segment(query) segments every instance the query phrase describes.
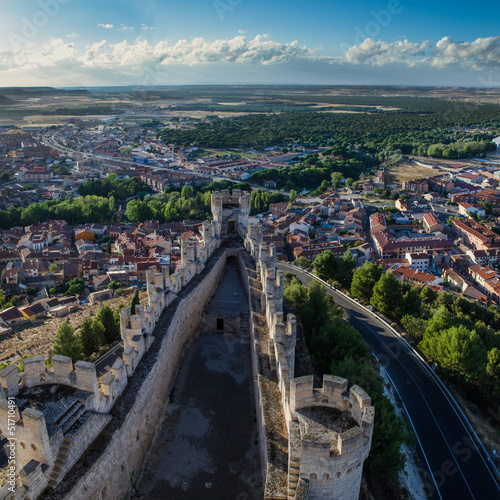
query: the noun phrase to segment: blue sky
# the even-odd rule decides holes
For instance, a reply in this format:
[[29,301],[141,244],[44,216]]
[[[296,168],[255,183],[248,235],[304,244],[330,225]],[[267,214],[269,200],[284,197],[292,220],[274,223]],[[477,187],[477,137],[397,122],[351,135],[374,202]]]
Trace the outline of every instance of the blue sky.
[[57,86],[231,83],[407,84],[500,87],[500,27],[498,2],[484,1],[475,8],[470,2],[441,0],[354,0],[348,3],[335,0],[298,1],[294,0],[266,2],[259,0],[191,0],[184,2],[165,0],[23,0],[16,2],[0,0],[0,85],[52,85]]

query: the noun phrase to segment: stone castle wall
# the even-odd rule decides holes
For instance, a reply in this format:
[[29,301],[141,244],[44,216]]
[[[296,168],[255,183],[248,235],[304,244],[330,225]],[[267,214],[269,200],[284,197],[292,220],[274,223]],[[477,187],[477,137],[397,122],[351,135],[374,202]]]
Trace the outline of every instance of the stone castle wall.
[[203,280],[193,292],[180,302],[163,341],[158,357],[140,388],[135,403],[129,411],[121,427],[115,434],[105,451],[94,465],[78,482],[65,497],[72,500],[117,500],[125,498],[131,489],[134,477],[141,469],[154,437],[157,425],[167,402],[181,361],[184,348],[191,342],[199,327],[201,312],[215,290],[226,264],[226,253],[223,253]]
[[[256,262],[256,266],[263,292],[261,301],[269,332],[269,362],[276,375],[288,432],[288,479],[287,498],[291,500],[300,498],[356,500],[359,496],[363,463],[368,456],[372,440],[374,413],[370,398],[364,390],[355,385],[348,391],[348,380],[337,377],[324,375],[322,388],[314,388],[313,376],[294,378],[294,365],[297,330],[295,317],[289,313],[285,319],[283,308],[284,274],[276,268],[276,256],[274,247],[262,242],[262,232],[259,226],[249,225],[244,245]],[[262,412],[262,418],[257,420],[261,426],[265,415],[259,397],[256,397],[258,412]],[[274,495],[268,494],[265,499],[283,498],[283,490]],[[264,478],[268,492],[267,482],[275,480],[264,472]],[[341,425],[344,418],[351,422],[345,426]],[[264,431],[261,439],[267,439]]]

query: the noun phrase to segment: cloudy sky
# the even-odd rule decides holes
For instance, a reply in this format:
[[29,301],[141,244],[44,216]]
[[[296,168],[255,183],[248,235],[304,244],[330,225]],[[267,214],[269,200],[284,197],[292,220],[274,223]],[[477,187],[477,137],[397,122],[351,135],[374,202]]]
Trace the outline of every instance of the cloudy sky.
[[0,86],[49,85],[63,87],[117,85],[222,84],[348,84],[441,85],[487,87],[500,87],[500,12],[498,1],[486,0],[476,6],[463,0],[309,0],[183,0],[0,0]]

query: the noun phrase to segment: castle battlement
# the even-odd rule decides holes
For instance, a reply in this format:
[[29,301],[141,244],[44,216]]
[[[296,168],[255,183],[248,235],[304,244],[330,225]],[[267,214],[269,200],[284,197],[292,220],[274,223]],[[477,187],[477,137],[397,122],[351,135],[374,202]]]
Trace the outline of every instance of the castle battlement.
[[[79,361],[73,364],[71,358],[58,355],[52,357],[52,367],[47,367],[43,355],[23,359],[24,371],[19,374],[16,366],[10,365],[0,372],[0,430],[4,436],[8,436],[9,410],[7,398],[16,396],[16,403],[22,406],[22,413],[16,408],[15,418],[16,436],[19,440],[21,449],[17,450],[16,465],[21,481],[16,498],[35,498],[48,486],[55,487],[85,450],[111,419],[110,412],[117,399],[123,392],[142,359],[155,340],[152,334],[164,309],[173,302],[182,288],[195,276],[204,270],[206,261],[220,245],[216,223],[206,221],[203,225],[203,240],[182,242],[182,267],[170,277],[166,271],[158,272],[155,266],[146,271],[147,306],[139,304],[135,306],[135,314],[131,314],[130,306],[120,310],[120,333],[123,343],[123,354],[114,361],[110,370],[98,379],[96,365],[85,361]],[[245,196],[240,193],[236,197],[244,203]],[[5,488],[0,491],[0,499],[5,497]]]
[[273,246],[262,242],[262,231],[259,226],[251,225],[248,230],[244,246],[256,261],[256,269],[263,291],[261,301],[267,322],[269,335],[269,361],[271,368],[276,374],[289,436],[288,499],[307,498],[311,499],[338,498],[353,500],[358,499],[361,480],[362,466],[369,453],[373,431],[374,411],[370,398],[364,390],[354,384],[348,391],[348,380],[331,375],[324,375],[322,388],[315,388],[313,375],[294,378],[295,349],[297,338],[297,322],[294,315],[288,314],[285,320],[283,309],[284,278],[282,272],[276,269],[276,254]]

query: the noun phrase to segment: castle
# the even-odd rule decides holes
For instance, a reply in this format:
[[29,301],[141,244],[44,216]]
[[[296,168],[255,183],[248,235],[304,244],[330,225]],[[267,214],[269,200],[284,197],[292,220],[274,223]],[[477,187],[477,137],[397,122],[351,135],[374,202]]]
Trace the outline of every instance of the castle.
[[[128,497],[150,447],[162,410],[167,403],[183,353],[199,330],[204,306],[208,303],[223,273],[228,257],[236,257],[248,292],[250,315],[249,324],[261,463],[266,499],[358,499],[363,463],[369,453],[373,429],[374,411],[369,397],[360,387],[354,386],[348,391],[348,380],[325,375],[322,388],[314,388],[313,376],[294,378],[297,326],[295,316],[283,312],[284,275],[276,269],[275,248],[264,243],[260,225],[249,225],[250,193],[224,190],[212,194],[213,222],[205,221],[200,228],[202,244],[193,241],[181,242],[182,267],[171,276],[151,270],[147,274],[148,307],[137,305],[134,316],[127,307],[120,312],[120,327],[123,349],[108,372],[98,377],[95,364],[54,355],[51,368],[47,368],[42,356],[25,359],[22,374],[12,365],[0,372],[0,438],[15,437],[15,484],[7,483],[0,491],[0,499],[118,499]],[[265,321],[256,321],[259,314]]]

